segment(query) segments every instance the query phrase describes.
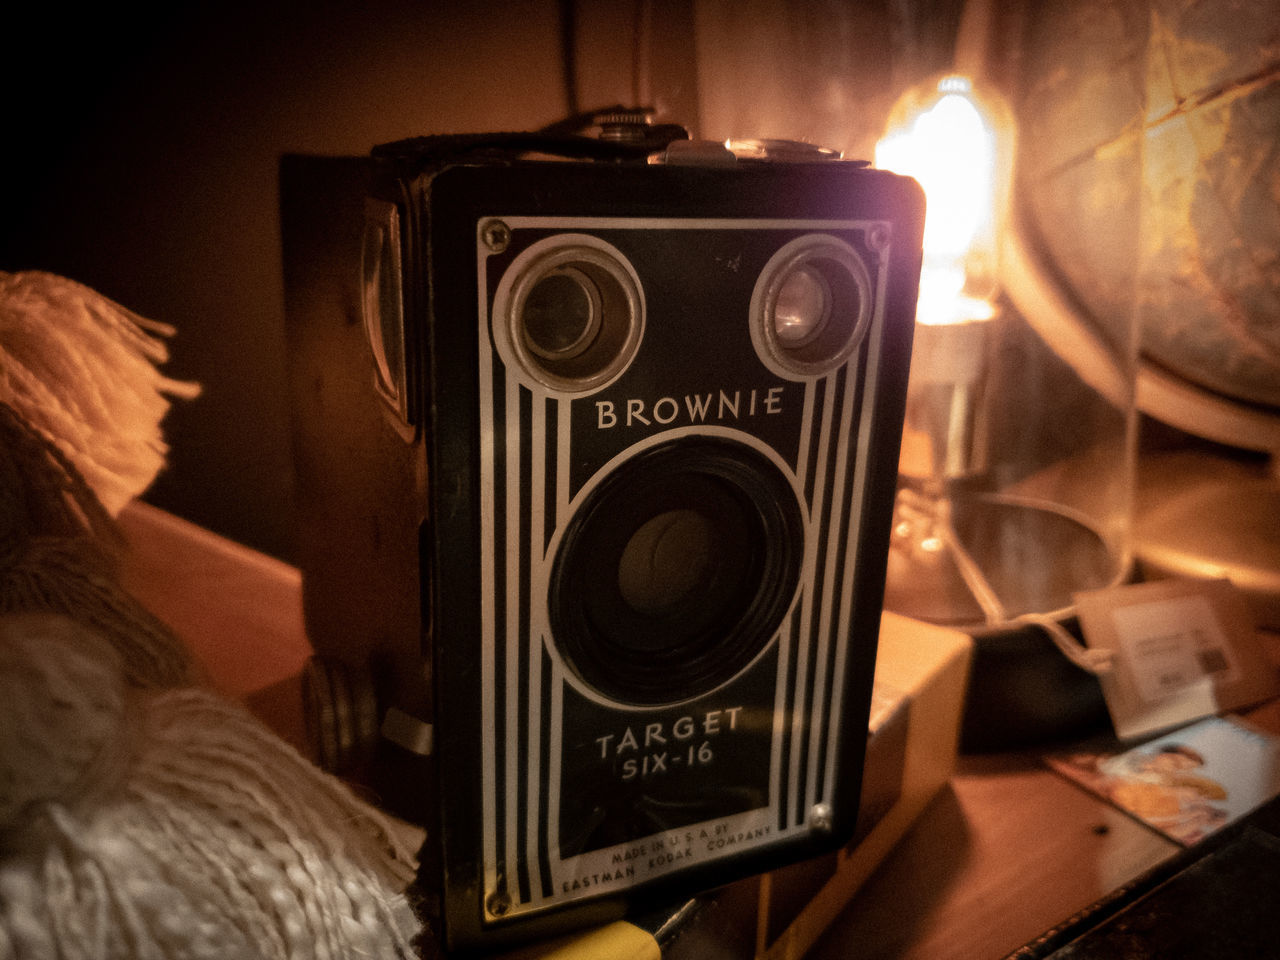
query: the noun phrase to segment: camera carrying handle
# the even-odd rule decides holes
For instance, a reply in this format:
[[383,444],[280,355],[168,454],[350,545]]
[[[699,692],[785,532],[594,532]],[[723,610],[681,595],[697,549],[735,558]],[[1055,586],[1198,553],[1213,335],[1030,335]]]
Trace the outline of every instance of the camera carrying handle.
[[[612,161],[641,161],[653,154],[662,152],[674,141],[690,139],[687,129],[677,124],[651,124],[646,121],[647,111],[633,108],[613,107],[572,116],[535,131],[422,136],[404,139],[375,147],[372,152],[375,157],[411,162],[425,167],[445,159],[453,160],[466,155],[496,151],[508,156],[523,153],[539,153],[566,158]],[[589,136],[580,132],[594,126],[601,128],[601,136]]]

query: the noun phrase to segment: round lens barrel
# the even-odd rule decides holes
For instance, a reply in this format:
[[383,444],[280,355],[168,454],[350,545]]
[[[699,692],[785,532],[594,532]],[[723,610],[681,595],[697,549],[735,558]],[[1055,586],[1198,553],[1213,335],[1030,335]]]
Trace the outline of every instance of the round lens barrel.
[[553,564],[548,601],[552,637],[567,664],[585,684],[611,700],[645,705],[678,702],[715,688],[740,672],[770,643],[795,595],[803,553],[803,521],[795,491],[776,465],[761,453],[738,441],[703,437],[668,441],[628,460],[588,496],[567,527]]
[[859,345],[870,322],[872,300],[870,276],[862,257],[847,243],[833,235],[809,233],[788,243],[771,258],[759,276],[753,298],[752,340],[765,363],[784,376],[822,376],[844,363]]
[[643,297],[633,269],[619,251],[598,239],[576,233],[547,237],[533,245],[511,264],[499,285],[494,314],[494,337],[507,348],[510,360],[520,367],[530,380],[557,392],[580,394],[594,391],[612,380],[628,366],[637,351],[643,331]]

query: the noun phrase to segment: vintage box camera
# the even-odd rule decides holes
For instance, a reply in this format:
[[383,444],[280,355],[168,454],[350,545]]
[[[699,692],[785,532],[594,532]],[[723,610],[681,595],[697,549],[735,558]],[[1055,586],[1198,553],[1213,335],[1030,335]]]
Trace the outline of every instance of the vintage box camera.
[[915,182],[812,151],[777,160],[771,146],[746,151],[689,142],[655,143],[649,130],[625,139],[519,136],[429,138],[390,145],[364,158],[285,157],[281,173],[288,326],[306,622],[317,656],[308,674],[309,721],[321,759],[427,830],[419,881],[425,910],[447,948],[483,948],[611,917],[841,845],[850,835],[857,807],[920,262],[923,198]]

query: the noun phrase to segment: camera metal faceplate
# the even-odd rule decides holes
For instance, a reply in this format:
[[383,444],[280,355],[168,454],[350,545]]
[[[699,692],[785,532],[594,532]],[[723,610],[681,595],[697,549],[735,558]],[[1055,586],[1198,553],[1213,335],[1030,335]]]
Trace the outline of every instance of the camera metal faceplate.
[[[499,599],[482,623],[483,675],[485,886],[507,917],[642,883],[676,870],[810,835],[814,808],[847,811],[847,797],[837,797],[840,705],[846,693],[852,602],[860,515],[845,516],[867,484],[870,425],[859,416],[859,391],[876,387],[882,315],[872,321],[864,351],[824,376],[790,381],[769,370],[755,353],[748,328],[754,283],[775,251],[797,237],[820,232],[857,246],[884,289],[889,258],[866,243],[868,235],[888,236],[886,221],[504,217],[511,241],[498,255],[478,236],[477,257],[484,297],[478,305],[481,441],[481,578],[483,595]],[[786,597],[782,620],[758,628],[765,652],[729,683],[706,689],[690,683],[672,662],[667,695],[656,705],[597,689],[568,662],[550,624],[546,601],[585,605],[594,597],[555,597],[549,572],[565,531],[594,491],[644,452],[663,446],[668,462],[635,470],[678,470],[683,452],[705,437],[759,451],[805,516],[792,547],[803,557],[797,592]],[[563,234],[599,237],[642,273],[646,299],[644,340],[629,367],[614,381],[580,396],[544,388],[513,360],[490,348],[491,330],[501,327],[501,292],[521,246]],[[546,766],[538,791],[526,788],[527,771]],[[617,568],[617,558],[608,555],[583,560]],[[551,804],[546,825],[540,825],[542,803]],[[542,730],[542,701],[552,704]]]
[[[387,702],[435,725],[435,755],[405,767],[427,835],[421,884],[437,891],[444,938],[451,947],[497,945],[605,918],[835,847],[848,839],[856,813],[919,266],[923,198],[909,180],[843,163],[749,163],[714,169],[621,163],[531,162],[507,157],[483,162],[438,162],[423,170],[370,161],[344,190],[396,204],[402,236],[406,417],[395,456],[388,416],[362,395],[359,427],[337,430],[348,443],[343,469],[365,479],[327,485],[334,515],[365,512],[377,526],[376,547],[335,549],[333,529],[317,536],[308,619],[354,627],[360,615],[326,609],[373,600],[380,572],[388,606],[411,587],[423,616],[390,623],[372,609]],[[623,545],[634,530],[609,538],[608,516],[642,527],[618,505],[647,496],[664,517],[705,513],[706,543],[748,544],[760,559],[677,553],[673,576],[694,565],[689,597],[655,614],[674,634],[601,624],[618,605],[618,556],[574,558],[583,572],[561,576],[576,542]],[[848,283],[864,314],[847,352],[826,370],[791,357],[761,325],[781,286],[762,281],[781,250],[808,237],[858,264],[866,279]],[[643,690],[600,678],[553,631],[557,607],[589,610],[579,618],[635,663],[659,663]],[[726,598],[707,622],[749,635],[729,672],[713,670],[723,638],[683,627],[703,596]],[[616,314],[639,324],[634,339],[621,333],[596,364],[588,331]],[[367,350],[308,373],[331,377],[374,384]],[[543,330],[542,304],[564,295],[580,328]],[[620,271],[571,256],[539,260],[540,251],[574,244],[618,260]],[[738,617],[751,576],[782,597]],[[343,565],[370,585],[346,600],[334,594]],[[419,552],[412,569],[385,555],[412,535]],[[542,288],[519,273],[535,261],[560,274]],[[711,667],[682,670],[680,657],[695,649]],[[579,537],[583,518],[598,501],[594,537]],[[768,543],[782,529],[794,563]],[[524,335],[510,323],[513,309],[537,329]],[[320,429],[303,425],[303,440],[331,444]],[[319,651],[330,627],[312,632]]]

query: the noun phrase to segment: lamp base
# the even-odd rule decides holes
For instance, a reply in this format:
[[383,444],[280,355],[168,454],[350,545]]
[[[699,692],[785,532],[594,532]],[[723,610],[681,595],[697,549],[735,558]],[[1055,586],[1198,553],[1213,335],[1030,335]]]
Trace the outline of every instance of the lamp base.
[[967,752],[1019,749],[1093,734],[1106,727],[1108,716],[1097,677],[1070,662],[1041,627],[1017,618],[1046,612],[1079,639],[1071,604],[1074,592],[1105,587],[1125,579],[1129,567],[1086,522],[1050,502],[949,488],[946,495],[933,496],[905,481],[898,494],[884,605],[893,612],[960,629],[973,636],[974,653],[961,729],[961,749]]
[[884,605],[897,613],[966,630],[1002,626],[1022,616],[1070,611],[1075,593],[1116,584],[1128,577],[1128,558],[1115,548],[1082,516],[1047,499],[968,489],[956,482],[935,493],[931,487],[902,480],[896,501]]
[[[1070,663],[1041,627],[1026,623],[973,631],[973,659],[961,723],[960,750],[969,754],[1032,748],[1089,737],[1109,729],[1109,716],[1097,677]],[[1077,620],[1070,616],[1059,623],[1079,640]]]

